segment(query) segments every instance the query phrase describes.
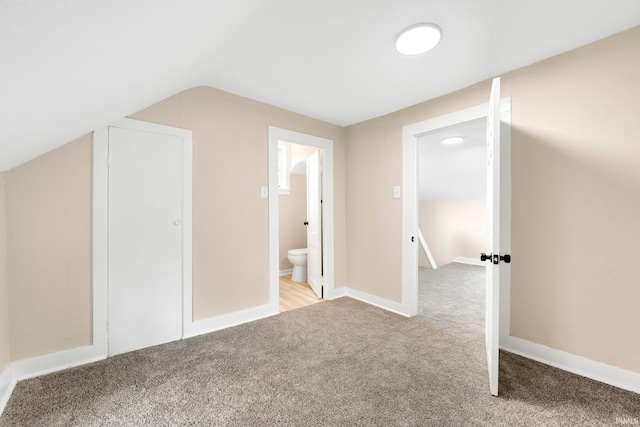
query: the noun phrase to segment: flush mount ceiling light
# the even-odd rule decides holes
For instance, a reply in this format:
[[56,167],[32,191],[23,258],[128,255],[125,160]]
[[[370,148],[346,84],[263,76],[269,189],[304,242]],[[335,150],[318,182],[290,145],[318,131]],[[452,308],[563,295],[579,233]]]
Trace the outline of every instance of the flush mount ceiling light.
[[464,138],[459,136],[456,136],[452,137],[448,137],[443,139],[442,142],[444,144],[450,145],[451,144],[456,144],[461,142],[465,139]]
[[395,44],[397,51],[405,55],[416,55],[424,53],[432,49],[440,42],[442,33],[440,27],[431,23],[422,23],[413,25],[405,29],[397,36]]

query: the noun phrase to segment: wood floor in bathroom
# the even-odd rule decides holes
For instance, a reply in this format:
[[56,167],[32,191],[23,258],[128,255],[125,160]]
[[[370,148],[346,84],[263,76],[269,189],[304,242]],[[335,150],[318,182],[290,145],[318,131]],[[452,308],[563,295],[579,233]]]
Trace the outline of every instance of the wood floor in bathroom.
[[280,276],[279,284],[280,306],[280,312],[283,312],[298,308],[304,307],[321,301],[323,300],[318,298],[306,282],[295,282],[291,281],[291,274],[288,275]]

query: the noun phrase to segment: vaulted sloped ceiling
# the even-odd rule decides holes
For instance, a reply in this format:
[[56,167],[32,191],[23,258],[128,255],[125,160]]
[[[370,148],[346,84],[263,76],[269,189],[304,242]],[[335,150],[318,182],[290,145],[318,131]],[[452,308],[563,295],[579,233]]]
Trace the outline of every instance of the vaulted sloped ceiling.
[[[347,125],[398,110],[591,42],[640,24],[640,0],[305,0],[55,0],[0,0],[0,170],[5,170],[187,88],[204,84],[340,125]],[[420,22],[434,22],[443,29],[443,40],[432,52],[416,57],[402,57],[393,48],[394,37],[405,27]]]

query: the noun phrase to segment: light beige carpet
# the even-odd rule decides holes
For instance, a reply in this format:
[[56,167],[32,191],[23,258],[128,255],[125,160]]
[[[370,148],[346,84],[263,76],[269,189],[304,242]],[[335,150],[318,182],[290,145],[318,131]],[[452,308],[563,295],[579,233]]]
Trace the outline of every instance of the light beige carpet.
[[117,426],[128,425],[196,426],[219,425],[250,426],[290,425],[307,426],[461,426],[614,425],[621,419],[640,418],[640,396],[502,352],[500,398],[489,396],[483,338],[483,268],[453,264],[435,270],[421,270],[421,316],[408,319],[348,298],[324,302],[255,322],[194,338],[117,356],[101,362],[18,383],[0,421],[0,426]]

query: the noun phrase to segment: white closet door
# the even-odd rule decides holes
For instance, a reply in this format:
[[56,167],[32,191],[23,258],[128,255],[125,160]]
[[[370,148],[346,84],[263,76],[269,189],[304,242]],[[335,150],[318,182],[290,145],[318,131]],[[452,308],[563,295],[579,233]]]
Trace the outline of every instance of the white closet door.
[[109,355],[114,355],[179,339],[182,337],[182,206],[183,200],[182,181],[183,143],[180,137],[120,128],[109,127],[109,141],[108,272],[108,322]]

